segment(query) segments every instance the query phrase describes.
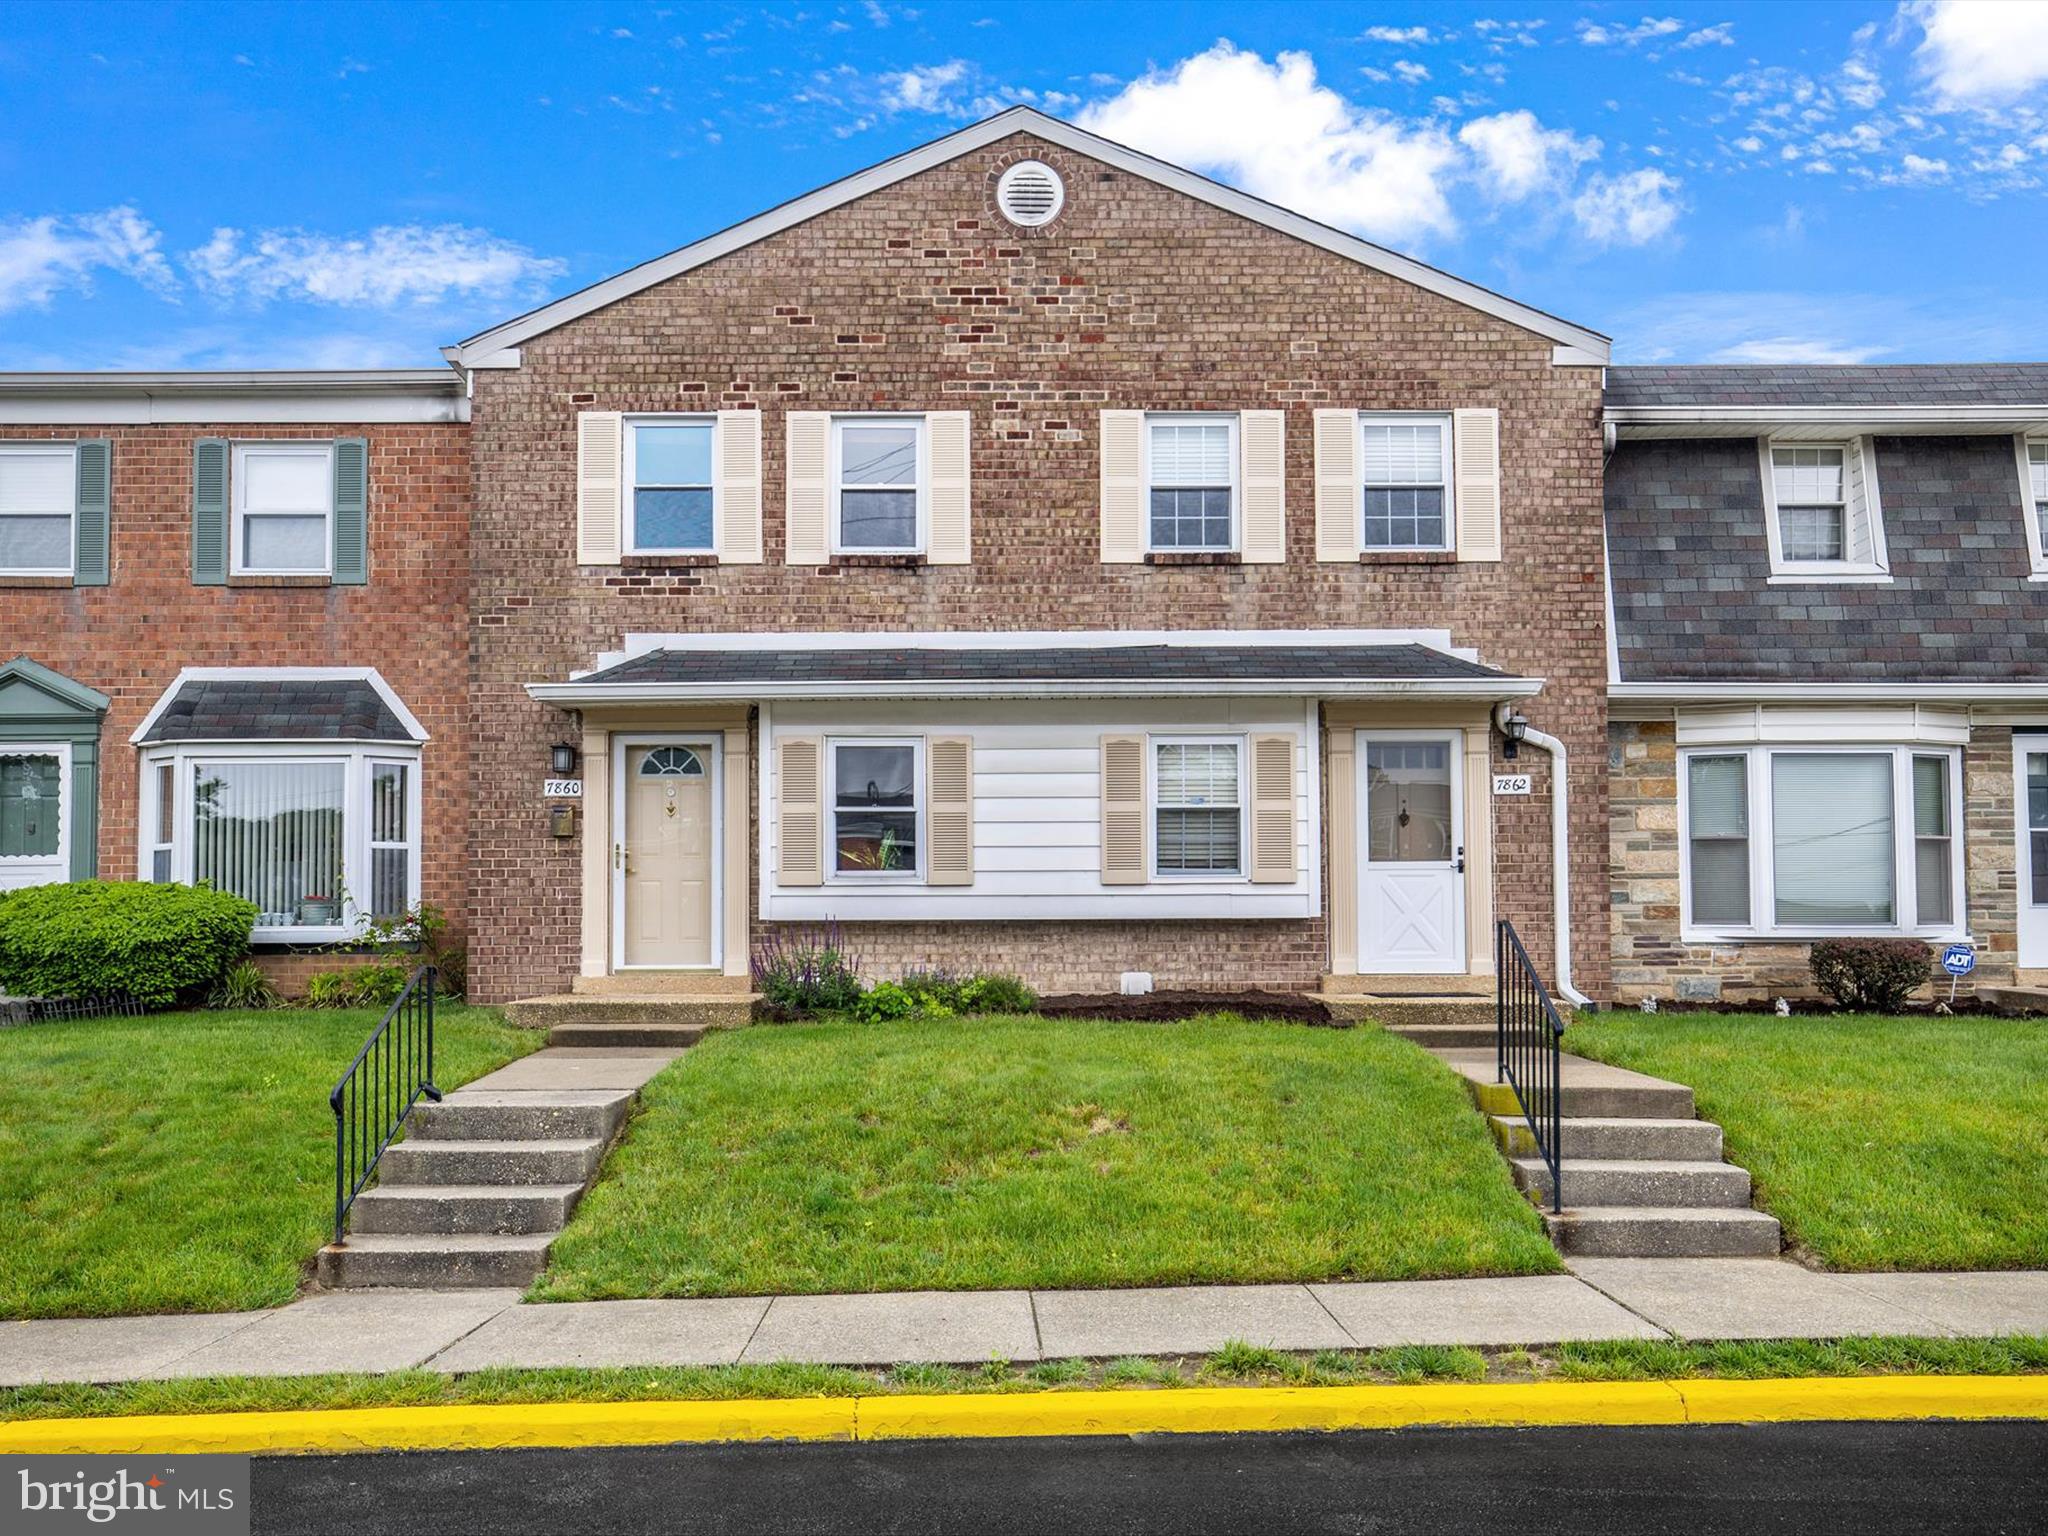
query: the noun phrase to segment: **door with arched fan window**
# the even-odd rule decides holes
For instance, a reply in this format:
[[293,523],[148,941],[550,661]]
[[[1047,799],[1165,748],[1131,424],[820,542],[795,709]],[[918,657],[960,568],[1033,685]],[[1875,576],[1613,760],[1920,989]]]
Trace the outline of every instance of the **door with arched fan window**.
[[716,891],[718,838],[715,746],[707,740],[664,738],[621,743],[619,754],[619,829],[614,848],[614,883],[617,894],[614,963],[622,967],[707,967],[719,964]]

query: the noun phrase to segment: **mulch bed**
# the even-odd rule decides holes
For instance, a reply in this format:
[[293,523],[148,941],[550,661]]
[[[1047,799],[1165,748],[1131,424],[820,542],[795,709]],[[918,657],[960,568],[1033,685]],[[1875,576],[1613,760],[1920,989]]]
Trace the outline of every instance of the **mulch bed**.
[[1252,1018],[1278,1019],[1313,1024],[1331,1024],[1332,1016],[1320,1001],[1299,993],[1253,990],[1225,992],[1205,991],[1157,991],[1143,995],[1093,994],[1070,994],[1041,997],[1037,1011],[1049,1017],[1087,1018],[1141,1021],[1175,1021],[1212,1013],[1229,1012]]

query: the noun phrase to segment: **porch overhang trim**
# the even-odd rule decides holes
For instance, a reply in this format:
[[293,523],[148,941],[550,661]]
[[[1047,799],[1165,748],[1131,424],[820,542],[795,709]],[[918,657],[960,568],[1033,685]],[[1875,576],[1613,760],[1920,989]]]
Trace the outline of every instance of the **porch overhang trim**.
[[1611,682],[1608,691],[1610,704],[1657,705],[1836,702],[1936,703],[1940,702],[2033,704],[2048,701],[2048,681],[1916,683],[1906,681],[1865,683],[1665,682]]
[[1606,408],[1603,421],[1623,440],[1674,438],[1769,436],[1785,438],[1868,435],[1952,435],[2034,433],[2048,427],[2048,402],[2037,404],[1940,405],[1932,404],[1813,406],[1776,405],[1738,406],[1620,406]]
[[1152,698],[1180,695],[1210,697],[1396,698],[1491,701],[1534,696],[1544,686],[1541,678],[1502,677],[1495,679],[1378,679],[1350,681],[1325,679],[1104,680],[911,682],[907,683],[727,682],[697,684],[664,682],[597,684],[575,682],[527,684],[526,690],[533,699],[570,710],[618,704],[843,700]]

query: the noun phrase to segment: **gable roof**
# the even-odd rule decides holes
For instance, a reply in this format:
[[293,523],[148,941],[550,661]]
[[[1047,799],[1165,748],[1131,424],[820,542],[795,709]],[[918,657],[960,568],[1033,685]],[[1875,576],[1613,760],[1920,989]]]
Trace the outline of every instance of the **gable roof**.
[[516,349],[525,341],[788,228],[1014,134],[1028,133],[1273,229],[1551,339],[1558,347],[1557,363],[1604,365],[1610,351],[1607,337],[1218,182],[1114,142],[1029,107],[1019,105],[792,200],[724,230],[495,326],[443,351],[451,363],[464,368],[517,366]]

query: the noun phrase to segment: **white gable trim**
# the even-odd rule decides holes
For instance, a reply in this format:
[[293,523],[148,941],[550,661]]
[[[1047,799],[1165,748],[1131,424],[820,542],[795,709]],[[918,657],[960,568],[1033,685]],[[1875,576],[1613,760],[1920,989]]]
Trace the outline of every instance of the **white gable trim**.
[[367,681],[417,745],[430,739],[420,722],[375,668],[315,667],[184,667],[158,699],[129,738],[132,745],[139,745],[187,681],[214,680],[268,682],[314,681]]
[[783,204],[736,225],[515,318],[442,351],[460,368],[517,366],[505,357],[527,340],[831,210],[1012,135],[1027,132],[1397,278],[1554,341],[1556,365],[1603,366],[1609,358],[1609,338],[1250,195],[1113,142],[1031,108],[1020,105]]

